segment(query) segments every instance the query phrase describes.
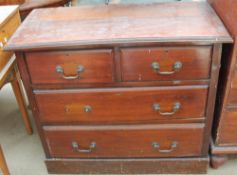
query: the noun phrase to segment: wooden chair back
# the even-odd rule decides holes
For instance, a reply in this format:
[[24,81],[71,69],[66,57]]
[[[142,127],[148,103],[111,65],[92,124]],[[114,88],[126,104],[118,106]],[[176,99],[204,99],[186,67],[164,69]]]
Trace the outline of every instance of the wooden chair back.
[[17,5],[22,4],[26,1],[24,0],[1,0],[0,3],[0,5]]

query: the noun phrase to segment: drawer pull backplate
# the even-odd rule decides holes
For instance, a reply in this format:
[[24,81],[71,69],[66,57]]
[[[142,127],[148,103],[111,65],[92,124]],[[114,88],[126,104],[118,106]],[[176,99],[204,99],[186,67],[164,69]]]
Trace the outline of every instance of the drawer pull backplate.
[[160,104],[158,103],[153,104],[153,107],[154,111],[159,112],[159,114],[165,116],[169,116],[173,115],[181,108],[181,104],[179,102],[175,102],[177,103],[174,103],[173,110],[170,112],[162,112],[161,109]]
[[160,148],[160,144],[157,142],[153,142],[152,145],[153,148],[156,149],[161,153],[170,153],[174,151],[177,147],[178,143],[177,145],[177,141],[176,143],[175,141],[171,143],[170,148],[171,149],[162,149]]
[[171,75],[181,70],[182,66],[182,62],[178,61],[176,62],[175,62],[173,66],[173,70],[171,71],[160,71],[160,64],[157,62],[153,62],[151,66],[153,70],[154,71],[161,75]]
[[88,149],[84,149],[80,148],[80,146],[77,142],[73,141],[72,143],[72,147],[74,151],[81,153],[91,153],[94,148],[96,148],[96,142],[91,142],[91,144],[90,144]]
[[77,75],[73,76],[66,76],[64,73],[64,69],[60,66],[56,66],[56,72],[60,74],[61,74],[62,78],[68,80],[72,80],[81,78],[80,77],[80,73],[84,72],[85,69],[83,65],[79,65],[76,71]]

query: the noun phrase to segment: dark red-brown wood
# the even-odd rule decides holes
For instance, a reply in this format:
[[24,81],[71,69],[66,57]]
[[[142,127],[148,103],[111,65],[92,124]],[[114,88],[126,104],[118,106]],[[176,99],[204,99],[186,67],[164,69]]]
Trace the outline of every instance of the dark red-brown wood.
[[[163,121],[170,122],[177,120],[189,121],[196,120],[203,120],[205,117],[207,90],[207,86],[179,86],[181,87],[139,88],[126,88],[104,89],[81,90],[55,91],[35,91],[35,95],[40,114],[41,121],[47,123],[57,123],[66,124],[70,123],[79,124],[107,124],[130,123],[158,123]],[[166,115],[161,114],[165,112],[173,112],[175,103],[180,103],[180,108],[174,114]],[[152,105],[160,104],[160,110],[156,111]],[[92,111],[85,111],[88,107]]]
[[228,159],[227,156],[221,155],[211,155],[210,159],[210,163],[212,168],[217,169],[221,166],[225,164]]
[[[104,158],[111,158],[118,157],[116,158],[143,157],[147,158],[156,157],[174,157],[193,156],[197,156],[201,153],[203,132],[203,124],[190,124],[185,125],[164,125],[160,126],[156,125],[148,125],[120,126],[96,127],[92,126],[72,127],[45,127],[44,132],[50,152],[52,158]],[[78,144],[78,148],[74,149],[72,146],[73,141]],[[93,142],[96,144],[95,148],[90,148],[90,146]],[[80,150],[89,150],[90,152],[81,153]],[[154,144],[159,144],[159,147],[154,147]]]
[[[112,50],[93,50],[89,51],[75,51],[53,52],[40,52],[26,53],[26,59],[31,77],[32,84],[53,84],[60,83],[64,84],[89,83],[108,83],[113,82],[114,78],[113,67],[114,66],[113,61],[113,55]],[[63,69],[64,73],[58,73],[56,70],[57,66],[59,66]],[[77,69],[80,67],[79,66],[83,66],[84,70],[78,74]],[[78,75],[78,78],[72,79],[65,79],[70,76],[74,77]]]
[[219,145],[220,146],[237,146],[237,134],[236,136],[237,128],[237,110],[229,109],[231,110],[227,110],[224,112],[222,112],[222,117],[223,119],[221,121],[220,128],[218,128],[218,132],[220,133],[218,137],[216,138],[215,143]]
[[236,72],[237,68],[234,72],[233,78],[231,84],[231,88],[229,93],[228,102],[229,105],[233,104],[237,105],[237,70]]
[[[145,168],[140,172],[149,173],[201,173],[206,172],[208,152],[220,63],[223,42],[230,43],[232,39],[214,11],[206,2],[191,2],[189,3],[166,3],[151,5],[122,5],[82,7],[70,9],[60,8],[34,11],[14,35],[6,48],[19,51],[17,55],[17,61],[20,69],[47,158],[47,168],[52,173],[96,173],[110,172],[119,173],[130,172],[138,173],[140,167]],[[151,74],[141,81],[134,76],[126,80],[124,72],[135,75],[139,73],[145,75],[150,69],[150,58],[146,58],[147,49],[152,49],[152,56],[159,56],[161,51],[164,55],[168,49],[169,58],[160,60],[161,71],[171,71],[173,62],[181,56],[183,69],[171,78],[164,78],[168,75],[158,75],[162,78],[156,79]],[[160,119],[159,110],[175,117],[175,119]],[[81,80],[76,72],[79,63],[83,63],[85,69],[79,75],[85,78]],[[131,56],[123,51],[133,50],[133,55],[142,56],[140,63]],[[154,113],[152,108],[153,101],[159,101],[161,108]],[[91,156],[80,153],[74,154],[82,149],[90,149],[82,152],[91,152]],[[182,102],[178,110],[173,106],[178,101]],[[136,54],[140,50],[145,50],[144,54]],[[73,78],[77,80],[63,80],[67,77]],[[159,153],[155,152],[149,148],[156,148]],[[89,144],[96,139],[97,144]],[[153,140],[161,143],[152,144]],[[149,68],[144,66],[149,62]],[[59,65],[61,69],[56,69]],[[165,159],[160,157],[170,157]],[[177,139],[179,144],[175,143]],[[129,67],[125,66],[129,63]]]
[[177,168],[180,174],[206,174],[207,172],[209,162],[209,158],[205,157],[199,158],[175,158],[171,159],[169,158],[165,158],[155,159],[157,158],[149,159],[60,159],[46,160],[46,164],[48,168],[48,173],[56,173],[63,174],[67,173],[84,174],[168,174],[177,174]]
[[[202,47],[171,47],[149,48],[128,48],[121,50],[121,60],[122,80],[127,81],[143,81],[178,80],[184,80],[197,79],[195,80],[204,79],[208,79],[210,75],[211,56],[212,46],[204,46]],[[159,71],[154,70],[152,66],[153,63],[158,63],[160,67]],[[175,71],[174,66],[178,62],[182,64],[181,68]],[[162,72],[170,72],[170,75],[163,75]]]
[[[161,3],[137,5],[115,5],[85,6],[81,6],[77,8],[55,8],[35,10],[25,21],[14,37],[10,39],[6,49],[19,50],[53,48],[67,48],[67,46],[73,47],[111,44],[118,44],[141,43],[153,42],[157,43],[164,42],[198,42],[219,43],[232,41],[227,31],[213,9],[205,2],[180,2],[176,3]],[[28,34],[23,37],[22,33]]]
[[217,168],[227,161],[226,155],[231,154],[237,154],[237,139],[236,135],[237,129],[237,122],[236,118],[237,114],[237,102],[236,98],[237,92],[236,88],[237,84],[236,72],[237,44],[236,46],[237,36],[237,27],[236,23],[237,15],[236,7],[237,5],[237,1],[233,0],[209,0],[209,2],[215,10],[229,30],[236,42],[232,45],[225,45],[222,57],[222,66],[220,74],[220,78],[218,86],[218,90],[214,124],[213,131],[213,142],[211,145],[211,164],[213,168]]

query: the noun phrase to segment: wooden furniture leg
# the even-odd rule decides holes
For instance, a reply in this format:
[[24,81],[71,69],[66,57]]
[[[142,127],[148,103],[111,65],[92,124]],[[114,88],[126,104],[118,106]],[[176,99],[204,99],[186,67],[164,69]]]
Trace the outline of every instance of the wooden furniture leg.
[[6,160],[5,160],[1,146],[0,144],[0,168],[2,171],[3,175],[10,175],[6,162]]
[[217,169],[221,166],[225,164],[228,159],[229,158],[225,155],[211,155],[210,160],[210,164],[212,168]]
[[11,85],[15,95],[17,101],[19,106],[20,111],[22,115],[22,116],[25,126],[26,129],[28,134],[31,135],[33,132],[30,122],[27,110],[27,106],[26,106],[23,94],[20,87],[20,80],[17,76],[17,73],[15,68],[13,71],[13,80],[11,81]]

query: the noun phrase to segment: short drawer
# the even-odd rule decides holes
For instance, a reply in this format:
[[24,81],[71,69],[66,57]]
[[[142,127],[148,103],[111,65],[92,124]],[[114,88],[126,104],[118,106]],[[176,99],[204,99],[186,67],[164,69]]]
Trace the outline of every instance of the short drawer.
[[30,74],[32,83],[37,84],[48,84],[63,83],[61,84],[70,83],[109,83],[114,81],[113,64],[113,54],[112,50],[87,50],[83,51],[66,51],[44,52],[38,52],[26,53],[26,59]]
[[35,95],[40,114],[41,121],[48,123],[71,123],[73,122],[93,124],[103,124],[126,123],[152,123],[164,120],[171,121],[176,119],[183,120],[205,119],[206,99],[208,90],[207,86],[181,86],[179,87],[161,87],[139,88],[123,88],[105,89],[83,90],[71,90],[63,91],[65,90],[43,91],[35,91]]
[[90,126],[72,127],[44,127],[44,133],[51,157],[56,158],[94,158],[101,157],[99,158],[124,157],[122,158],[131,157],[172,157],[195,156],[200,155],[202,147],[203,132],[204,124],[190,124],[188,125],[153,125],[119,126],[100,126],[94,127]]
[[121,50],[121,58],[122,80],[125,81],[148,81],[171,80],[180,80],[203,79],[208,79],[210,76],[210,70],[211,60],[212,46],[200,46],[198,47],[171,47],[149,48],[129,48]]

